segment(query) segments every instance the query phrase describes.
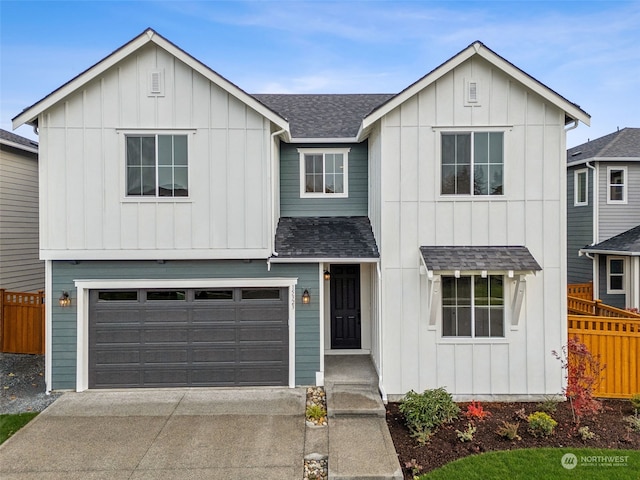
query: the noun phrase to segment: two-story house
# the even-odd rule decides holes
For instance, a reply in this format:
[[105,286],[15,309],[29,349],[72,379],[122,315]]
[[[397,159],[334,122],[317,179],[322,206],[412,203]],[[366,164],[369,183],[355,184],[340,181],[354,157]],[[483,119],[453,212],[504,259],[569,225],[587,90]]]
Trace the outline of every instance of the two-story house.
[[601,299],[604,303],[621,308],[640,308],[640,128],[626,128],[572,148],[567,151],[567,173],[568,283],[593,282],[594,298]]
[[323,383],[325,356],[345,353],[369,355],[377,368],[382,396],[396,399],[408,391],[444,386],[458,398],[535,398],[560,392],[563,383],[561,366],[550,353],[566,343],[566,254],[565,175],[566,129],[590,121],[587,113],[477,41],[396,95],[250,95],[150,29],[15,117],[13,125],[32,124],[38,128],[41,148],[41,254],[47,265],[48,318],[47,383],[50,389],[183,386],[306,385]]

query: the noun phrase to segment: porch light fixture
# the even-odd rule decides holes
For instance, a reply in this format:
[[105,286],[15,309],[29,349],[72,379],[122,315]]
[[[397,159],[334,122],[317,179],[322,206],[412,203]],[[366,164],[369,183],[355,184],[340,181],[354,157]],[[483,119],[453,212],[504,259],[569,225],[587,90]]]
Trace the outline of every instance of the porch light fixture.
[[69,307],[71,304],[71,299],[68,292],[64,291],[66,292],[63,292],[59,299],[59,303],[60,307],[64,307],[62,308]]
[[302,295],[302,303],[305,304],[309,304],[310,302],[310,295],[308,289],[305,289]]
[[331,277],[330,271],[329,270],[325,270],[324,273],[324,279],[325,281],[329,281]]

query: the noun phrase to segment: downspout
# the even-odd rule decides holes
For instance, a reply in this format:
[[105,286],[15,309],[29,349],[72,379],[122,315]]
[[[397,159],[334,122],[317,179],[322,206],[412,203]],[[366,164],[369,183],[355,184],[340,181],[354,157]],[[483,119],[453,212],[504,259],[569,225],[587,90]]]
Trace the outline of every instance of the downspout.
[[[276,213],[275,208],[275,167],[276,161],[280,161],[276,158],[275,138],[286,131],[284,128],[270,134],[271,142],[271,180],[270,184],[271,196],[271,214],[270,218],[272,230],[273,233],[270,238],[272,254],[273,258],[279,256],[275,249],[275,230],[274,226]],[[271,266],[270,257],[267,261],[268,272],[270,270]]]
[[388,398],[383,385],[383,343],[382,339],[383,335],[382,324],[382,309],[381,305],[382,297],[382,280],[380,262],[376,263],[378,297],[377,307],[378,339],[378,345],[379,365],[378,374],[379,380],[378,387],[384,404],[388,404]]
[[[599,227],[598,229],[599,216],[598,209],[599,211],[598,199],[599,191],[598,186],[599,180],[598,169],[587,161],[585,164],[593,173],[592,177],[593,179],[593,196],[592,207],[593,211],[592,216],[592,241],[591,245],[595,245],[598,241],[599,235],[598,236]],[[598,265],[595,260],[595,257],[587,252],[585,254],[592,262],[592,285],[594,299],[599,297],[599,284]]]

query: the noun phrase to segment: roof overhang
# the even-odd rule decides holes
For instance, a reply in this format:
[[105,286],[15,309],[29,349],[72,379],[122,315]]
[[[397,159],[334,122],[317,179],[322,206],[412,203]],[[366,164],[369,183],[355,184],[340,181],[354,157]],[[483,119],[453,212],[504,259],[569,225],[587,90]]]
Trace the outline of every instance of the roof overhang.
[[570,167],[576,166],[590,162],[640,162],[640,157],[590,157],[592,158],[578,160],[571,162],[571,161],[567,163],[567,166]]
[[0,139],[0,144],[17,149],[28,152],[38,154],[38,148],[19,143],[4,139]]
[[379,263],[381,259],[377,258],[357,257],[348,258],[338,257],[284,257],[274,256],[267,260],[271,263],[321,263],[344,264],[373,263]]
[[39,115],[106,71],[136,51],[148,44],[153,43],[166,51],[250,107],[269,120],[278,127],[285,130],[282,134],[288,142],[290,138],[289,122],[237,86],[214,71],[151,29],[147,30],[59,88],[34,104],[12,119],[12,124],[14,129],[24,124],[37,126],[37,120]]
[[480,42],[477,41],[384,103],[363,119],[358,134],[359,141],[364,140],[375,123],[394,109],[472,57],[477,55],[484,59],[565,112],[565,125],[575,121],[580,121],[586,125],[590,125],[590,115],[580,108],[523,71],[497,54]]
[[587,248],[583,248],[579,250],[579,255],[591,254],[595,254],[615,256],[640,256],[640,251],[609,250],[603,249],[593,248],[595,249]]

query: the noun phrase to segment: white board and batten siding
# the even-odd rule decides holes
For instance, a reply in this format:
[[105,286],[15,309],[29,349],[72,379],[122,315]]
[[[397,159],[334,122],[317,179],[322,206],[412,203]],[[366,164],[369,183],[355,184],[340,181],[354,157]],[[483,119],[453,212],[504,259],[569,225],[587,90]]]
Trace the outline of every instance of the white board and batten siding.
[[[370,142],[372,159],[399,159],[393,162],[383,160],[370,176],[379,185],[370,187],[371,192],[381,191],[381,212],[374,212],[372,220],[374,231],[379,230],[383,284],[384,351],[383,366],[384,387],[391,399],[412,389],[417,391],[444,386],[458,398],[526,397],[560,393],[562,385],[562,371],[550,351],[560,349],[566,334],[566,300],[563,293],[566,284],[565,221],[565,192],[566,186],[564,112],[481,59],[474,57],[453,69],[383,117],[379,134],[374,131]],[[505,282],[505,339],[455,339],[442,337],[439,316],[436,322],[430,322],[427,277],[420,274],[420,245],[449,246],[525,245],[543,269],[535,275],[527,275],[525,296],[519,319],[513,319],[510,307],[515,285],[507,278]],[[504,130],[504,196],[440,196],[440,132],[482,130]],[[480,99],[476,107],[465,104],[465,84],[471,78],[478,82]]]
[[38,158],[37,153],[3,145],[0,148],[0,288],[10,291],[27,292],[36,292],[44,289],[44,262],[39,259],[38,224]]
[[[122,259],[267,258],[272,237],[270,175],[270,121],[162,48],[150,43],[122,60],[40,115],[41,179],[43,190],[41,207],[42,253],[46,259]],[[188,135],[189,197],[159,198],[125,197],[125,137],[127,133],[179,133]],[[149,94],[149,72],[162,72],[162,94]]]

